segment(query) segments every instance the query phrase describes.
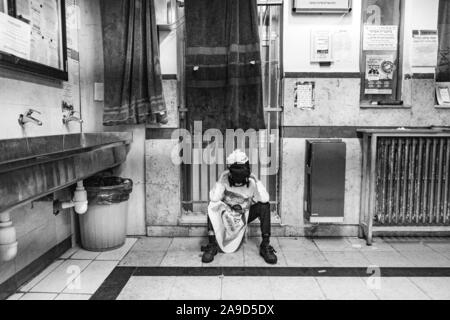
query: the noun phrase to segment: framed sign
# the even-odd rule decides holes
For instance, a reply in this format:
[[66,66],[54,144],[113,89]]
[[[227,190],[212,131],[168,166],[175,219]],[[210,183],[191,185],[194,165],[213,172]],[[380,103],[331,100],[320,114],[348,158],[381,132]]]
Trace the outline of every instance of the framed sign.
[[329,0],[325,1],[321,0],[293,0],[293,11],[297,13],[347,13],[351,11],[352,7],[352,0]]
[[401,57],[402,43],[401,31],[402,22],[401,9],[403,0],[362,0],[361,43],[361,57],[360,61],[361,67],[361,88],[360,101],[366,106],[377,105],[380,103],[396,106],[401,105],[402,65],[399,59]]
[[0,66],[16,69],[66,81],[68,80],[67,48],[65,11],[65,0],[7,0],[8,12],[0,12]]

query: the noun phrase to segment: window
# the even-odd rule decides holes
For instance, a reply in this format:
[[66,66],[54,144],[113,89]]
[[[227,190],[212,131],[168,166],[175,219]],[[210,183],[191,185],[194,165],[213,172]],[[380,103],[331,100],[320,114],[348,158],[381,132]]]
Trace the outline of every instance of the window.
[[[273,160],[277,163],[273,166],[279,167],[279,136],[278,132],[281,122],[281,112],[280,93],[282,60],[281,62],[283,14],[283,0],[258,0],[258,24],[260,32],[263,92],[263,99],[267,129],[264,143],[267,143],[271,161],[269,166],[273,165]],[[223,164],[212,165],[200,164],[184,164],[182,168],[183,181],[182,186],[183,193],[182,198],[183,221],[189,221],[195,214],[207,212],[206,207],[209,200],[208,190],[213,187],[219,175],[224,169]],[[252,170],[266,187],[270,196],[271,210],[274,215],[278,214],[279,200],[279,188],[279,174],[264,175],[262,166],[258,164]],[[184,51],[180,50],[178,60],[184,61]],[[184,38],[180,37],[179,47],[184,48]],[[181,121],[185,119],[185,108],[181,112]],[[181,91],[185,89],[182,82],[180,86]],[[181,82],[184,76],[180,75]],[[183,73],[184,68],[179,68]],[[182,92],[180,96],[185,96]],[[203,216],[200,221],[204,221]]]
[[362,0],[362,32],[361,77],[361,101],[365,104],[373,105],[396,104],[401,104],[400,100],[401,94],[401,64],[399,59],[400,55],[401,13],[401,0]]

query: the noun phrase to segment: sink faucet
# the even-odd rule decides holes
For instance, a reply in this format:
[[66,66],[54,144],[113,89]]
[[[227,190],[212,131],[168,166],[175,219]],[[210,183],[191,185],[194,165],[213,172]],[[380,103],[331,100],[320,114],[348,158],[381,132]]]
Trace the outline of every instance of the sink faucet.
[[19,117],[18,121],[21,126],[23,126],[27,123],[31,123],[35,124],[39,126],[42,126],[43,124],[41,121],[33,117],[33,113],[41,114],[40,112],[32,109],[29,109],[27,113],[25,115],[21,114]]
[[68,125],[69,123],[73,121],[77,122],[81,124],[83,123],[83,120],[79,118],[74,116],[75,112],[76,113],[78,112],[74,110],[71,110],[69,113],[64,115],[62,120],[64,125]]

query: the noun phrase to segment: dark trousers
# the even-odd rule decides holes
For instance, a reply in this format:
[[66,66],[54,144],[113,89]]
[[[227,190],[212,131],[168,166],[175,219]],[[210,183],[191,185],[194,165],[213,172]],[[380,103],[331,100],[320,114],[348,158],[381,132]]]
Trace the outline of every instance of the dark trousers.
[[[270,203],[257,203],[250,207],[249,218],[248,223],[254,222],[258,217],[260,221],[261,232],[263,237],[270,237],[271,233],[271,222]],[[208,231],[214,231],[210,220],[208,216]]]

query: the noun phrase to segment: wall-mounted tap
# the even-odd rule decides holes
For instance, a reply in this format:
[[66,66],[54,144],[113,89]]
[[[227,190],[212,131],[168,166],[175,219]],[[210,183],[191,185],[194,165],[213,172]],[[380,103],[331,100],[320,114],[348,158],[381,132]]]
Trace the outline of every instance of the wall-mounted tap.
[[76,113],[80,113],[74,110],[72,110],[67,113],[69,114],[65,114],[63,117],[63,121],[62,119],[64,125],[68,125],[71,121],[77,122],[81,124],[83,123],[83,120],[75,116]]
[[33,117],[32,118],[33,113],[41,114],[40,112],[32,109],[29,109],[27,113],[25,115],[21,114],[19,117],[18,121],[21,126],[23,126],[27,123],[32,123],[39,126],[42,126],[43,124],[41,121]]

